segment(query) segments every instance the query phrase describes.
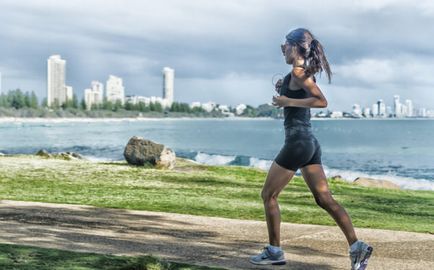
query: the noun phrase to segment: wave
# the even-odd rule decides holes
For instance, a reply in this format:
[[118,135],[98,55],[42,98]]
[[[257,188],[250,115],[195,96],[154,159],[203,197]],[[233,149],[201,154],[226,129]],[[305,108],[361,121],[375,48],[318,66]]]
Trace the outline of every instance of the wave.
[[357,177],[363,177],[383,180],[387,180],[396,184],[402,189],[419,190],[427,190],[434,191],[434,182],[430,180],[426,179],[416,179],[408,177],[393,175],[395,174],[386,174],[382,175],[378,174],[369,174],[364,172],[344,170],[329,168],[323,165],[324,171],[327,176],[330,177],[337,175],[340,175],[341,177],[349,182],[353,182]]
[[0,117],[0,123],[10,123],[20,125],[24,123],[66,123],[85,122],[89,123],[106,122],[129,122],[152,121],[171,121],[175,120],[188,121],[194,120],[195,121],[225,121],[229,120],[242,121],[270,120],[275,120],[274,118],[268,117],[254,117],[256,118],[233,116],[235,117],[191,117],[185,116],[187,117],[121,117],[117,118],[109,117],[97,117],[93,118],[87,117],[57,117],[51,118],[29,117]]
[[198,152],[194,159],[196,161],[203,164],[210,165],[227,165],[233,161],[235,160],[236,156],[231,156],[215,155],[205,154],[207,153]]
[[[363,172],[330,168],[323,164],[324,171],[327,177],[331,177],[339,175],[348,182],[353,182],[358,177],[363,177],[383,180],[387,180],[396,184],[402,189],[417,190],[427,190],[434,191],[434,181],[426,179],[418,179],[390,174],[381,175],[377,174],[371,174]],[[273,160],[264,159],[253,157],[234,155],[228,155],[212,154],[201,152],[191,152],[187,154],[184,153],[179,155],[199,163],[209,165],[234,165],[252,167],[267,171],[271,166]],[[301,171],[297,169],[296,175],[301,175]]]

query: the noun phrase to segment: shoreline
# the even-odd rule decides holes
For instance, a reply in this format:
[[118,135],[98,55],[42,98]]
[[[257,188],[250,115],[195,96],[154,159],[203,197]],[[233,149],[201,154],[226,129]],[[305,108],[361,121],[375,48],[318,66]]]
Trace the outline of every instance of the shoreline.
[[[364,172],[353,171],[330,168],[323,164],[323,166],[327,179],[339,178],[341,180],[347,183],[353,183],[358,178],[374,180],[374,182],[383,181],[389,182],[398,186],[399,186],[399,190],[418,191],[434,191],[434,182],[427,179],[420,179],[402,176],[396,176],[372,174]],[[187,157],[181,156],[177,156],[175,157],[199,165],[211,166],[228,167],[226,168],[235,167],[239,167],[256,169],[266,173],[271,165],[272,160],[265,160],[260,164],[240,165],[242,164],[230,164],[212,163],[200,161]],[[110,162],[124,162],[124,159],[116,159],[104,158],[86,155],[81,155],[84,159],[83,161],[89,162],[95,164]],[[27,154],[23,153],[13,154],[0,153],[0,158],[5,157],[26,158],[36,156],[35,154]],[[302,177],[301,171],[297,170],[295,177]],[[268,165],[264,165],[264,163],[268,163]]]
[[133,117],[111,118],[100,118],[78,117],[74,117],[68,118],[64,117],[54,118],[46,118],[28,117],[30,118],[22,117],[0,117],[0,123],[29,123],[48,122],[53,123],[76,122],[120,122],[127,121],[131,122],[140,121],[156,121],[179,120],[215,120],[219,121],[226,120],[274,120],[274,118],[268,117],[246,118],[248,117],[224,117],[220,118],[212,117],[163,117],[159,118],[155,117]]
[[[93,118],[89,117],[58,117],[54,118],[28,117],[0,117],[0,123],[37,123],[44,122],[55,123],[78,122],[120,122],[127,121],[131,122],[140,121],[152,121],[195,120],[201,121],[205,120],[226,121],[226,120],[233,121],[241,121],[264,120],[283,120],[282,118],[262,117],[241,117],[237,116],[235,117],[160,117],[123,117],[119,118],[109,117],[111,118],[97,117]],[[376,121],[385,121],[389,120],[391,121],[424,120],[434,120],[434,118],[333,118],[311,117],[311,121],[338,121],[343,120],[348,121],[352,120],[369,121],[373,120]]]

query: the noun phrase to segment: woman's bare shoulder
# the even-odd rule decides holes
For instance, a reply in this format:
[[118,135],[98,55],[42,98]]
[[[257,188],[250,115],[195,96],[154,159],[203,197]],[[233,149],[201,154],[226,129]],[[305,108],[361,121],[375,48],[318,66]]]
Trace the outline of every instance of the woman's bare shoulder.
[[310,76],[307,76],[304,69],[299,67],[296,67],[292,69],[291,73],[291,77],[295,79],[294,80],[295,84],[299,86],[300,88],[304,88],[304,85],[305,87],[307,81],[309,81]]
[[307,79],[308,77],[305,72],[305,69],[303,68],[298,67],[294,67],[291,72],[291,76],[298,81],[302,81]]

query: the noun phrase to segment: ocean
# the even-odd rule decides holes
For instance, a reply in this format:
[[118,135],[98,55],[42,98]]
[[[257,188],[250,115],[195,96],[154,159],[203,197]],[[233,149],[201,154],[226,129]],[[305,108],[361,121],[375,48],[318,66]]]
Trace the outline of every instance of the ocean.
[[[131,136],[140,136],[166,145],[174,150],[177,156],[188,158],[204,164],[219,165],[239,165],[256,167],[266,171],[284,143],[283,119],[249,119],[241,118],[227,119],[183,118],[177,119],[122,119],[118,120],[98,119],[72,119],[0,121],[0,153],[9,154],[25,153],[32,154],[41,149],[45,149],[50,152],[71,151],[79,153],[92,160],[123,160],[123,150]],[[328,177],[340,175],[351,182],[357,177],[367,177],[390,180],[404,189],[413,189],[434,190],[434,120],[429,119],[311,119],[313,131],[321,146],[324,171]]]

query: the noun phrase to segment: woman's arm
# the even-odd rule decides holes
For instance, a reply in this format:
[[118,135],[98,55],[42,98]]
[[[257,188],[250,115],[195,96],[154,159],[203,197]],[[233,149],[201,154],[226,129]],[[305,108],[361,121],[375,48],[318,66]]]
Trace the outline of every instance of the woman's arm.
[[291,107],[296,107],[315,108],[323,108],[327,107],[327,101],[324,101],[316,97],[312,97],[300,99],[297,99],[285,97],[286,99],[284,107],[290,106]]
[[304,70],[300,69],[294,70],[292,72],[292,76],[295,80],[297,84],[303,88],[306,91],[310,93],[311,97],[300,99],[289,98],[285,96],[277,96],[273,97],[273,105],[281,107],[285,107],[289,106],[294,107],[320,108],[327,108],[328,103],[317,84],[313,81],[312,77],[305,76]]

